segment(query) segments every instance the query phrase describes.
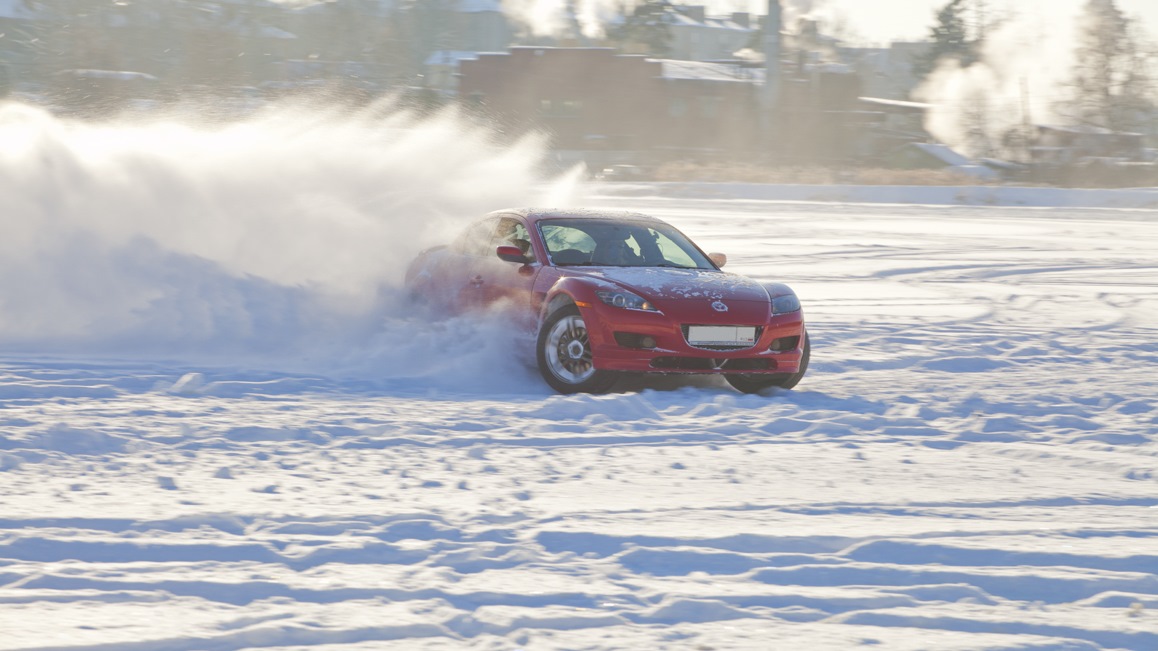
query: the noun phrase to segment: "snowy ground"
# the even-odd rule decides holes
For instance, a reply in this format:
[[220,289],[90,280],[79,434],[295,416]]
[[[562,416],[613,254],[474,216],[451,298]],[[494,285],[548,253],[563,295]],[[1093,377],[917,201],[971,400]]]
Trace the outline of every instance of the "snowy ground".
[[797,390],[743,397],[717,381],[655,380],[606,396],[558,397],[507,351],[521,344],[488,322],[459,321],[427,327],[394,318],[364,362],[320,365],[289,359],[239,364],[172,362],[163,358],[9,354],[0,363],[0,649],[155,650],[652,649],[1158,649],[1158,256],[1158,215],[1151,211],[887,206],[595,196],[588,203],[647,211],[677,224],[707,249],[730,253],[730,271],[793,284],[806,306],[814,348],[812,371]]
[[802,185],[702,182],[672,183],[641,184],[619,183],[607,185],[605,192],[621,196],[656,195],[677,198],[720,198],[777,201],[900,204],[996,206],[1075,208],[1121,208],[1158,209],[1158,188],[1114,189],[1087,189],[996,185],[974,186],[902,186]]

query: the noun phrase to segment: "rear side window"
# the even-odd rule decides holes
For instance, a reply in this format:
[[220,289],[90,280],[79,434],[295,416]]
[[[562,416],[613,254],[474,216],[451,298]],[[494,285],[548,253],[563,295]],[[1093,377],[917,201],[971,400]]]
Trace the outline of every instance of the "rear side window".
[[534,254],[528,230],[522,222],[515,218],[505,217],[500,220],[487,254],[491,254],[500,246],[516,246],[527,256],[533,260]]
[[455,243],[455,249],[459,252],[466,255],[481,256],[486,255],[498,222],[498,218],[489,218],[469,226],[459,237]]

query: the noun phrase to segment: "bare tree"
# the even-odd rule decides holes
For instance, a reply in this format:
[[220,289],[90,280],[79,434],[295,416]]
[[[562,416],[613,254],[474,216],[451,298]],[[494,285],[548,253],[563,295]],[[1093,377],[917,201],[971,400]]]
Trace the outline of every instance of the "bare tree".
[[628,51],[643,53],[650,56],[663,57],[670,54],[672,34],[670,26],[674,19],[674,9],[672,3],[667,0],[644,0],[625,15],[621,24],[609,30],[608,39]]
[[409,67],[414,72],[420,72],[427,58],[436,51],[453,49],[458,40],[456,35],[457,3],[452,0],[403,0],[399,5],[394,17],[399,27],[398,36],[402,38],[404,47],[409,53]]
[[996,155],[997,150],[990,133],[993,113],[995,107],[988,90],[978,88],[972,90],[964,97],[960,115],[961,127],[965,137],[965,149],[972,155],[976,157],[991,157]]
[[1154,107],[1155,81],[1152,69],[1155,54],[1144,42],[1137,24],[1117,7],[1114,0],[1088,0],[1083,10],[1077,46],[1076,62],[1071,82],[1071,96],[1059,107],[1061,112],[1077,124],[1119,131],[1137,131],[1143,129]]

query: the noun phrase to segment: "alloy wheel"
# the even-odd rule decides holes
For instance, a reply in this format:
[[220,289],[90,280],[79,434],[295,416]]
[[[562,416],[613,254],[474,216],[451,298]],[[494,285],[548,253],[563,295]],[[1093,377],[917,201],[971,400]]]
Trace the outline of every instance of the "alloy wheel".
[[548,368],[558,379],[569,384],[579,384],[591,378],[595,373],[590,345],[584,321],[580,316],[568,315],[552,324],[544,345]]

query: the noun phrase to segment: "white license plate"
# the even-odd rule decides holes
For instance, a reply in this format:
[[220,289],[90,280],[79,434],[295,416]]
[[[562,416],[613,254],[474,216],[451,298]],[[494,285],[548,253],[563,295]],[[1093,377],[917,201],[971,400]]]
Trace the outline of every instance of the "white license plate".
[[739,326],[689,326],[687,339],[690,344],[697,345],[754,345],[756,341],[756,328]]

